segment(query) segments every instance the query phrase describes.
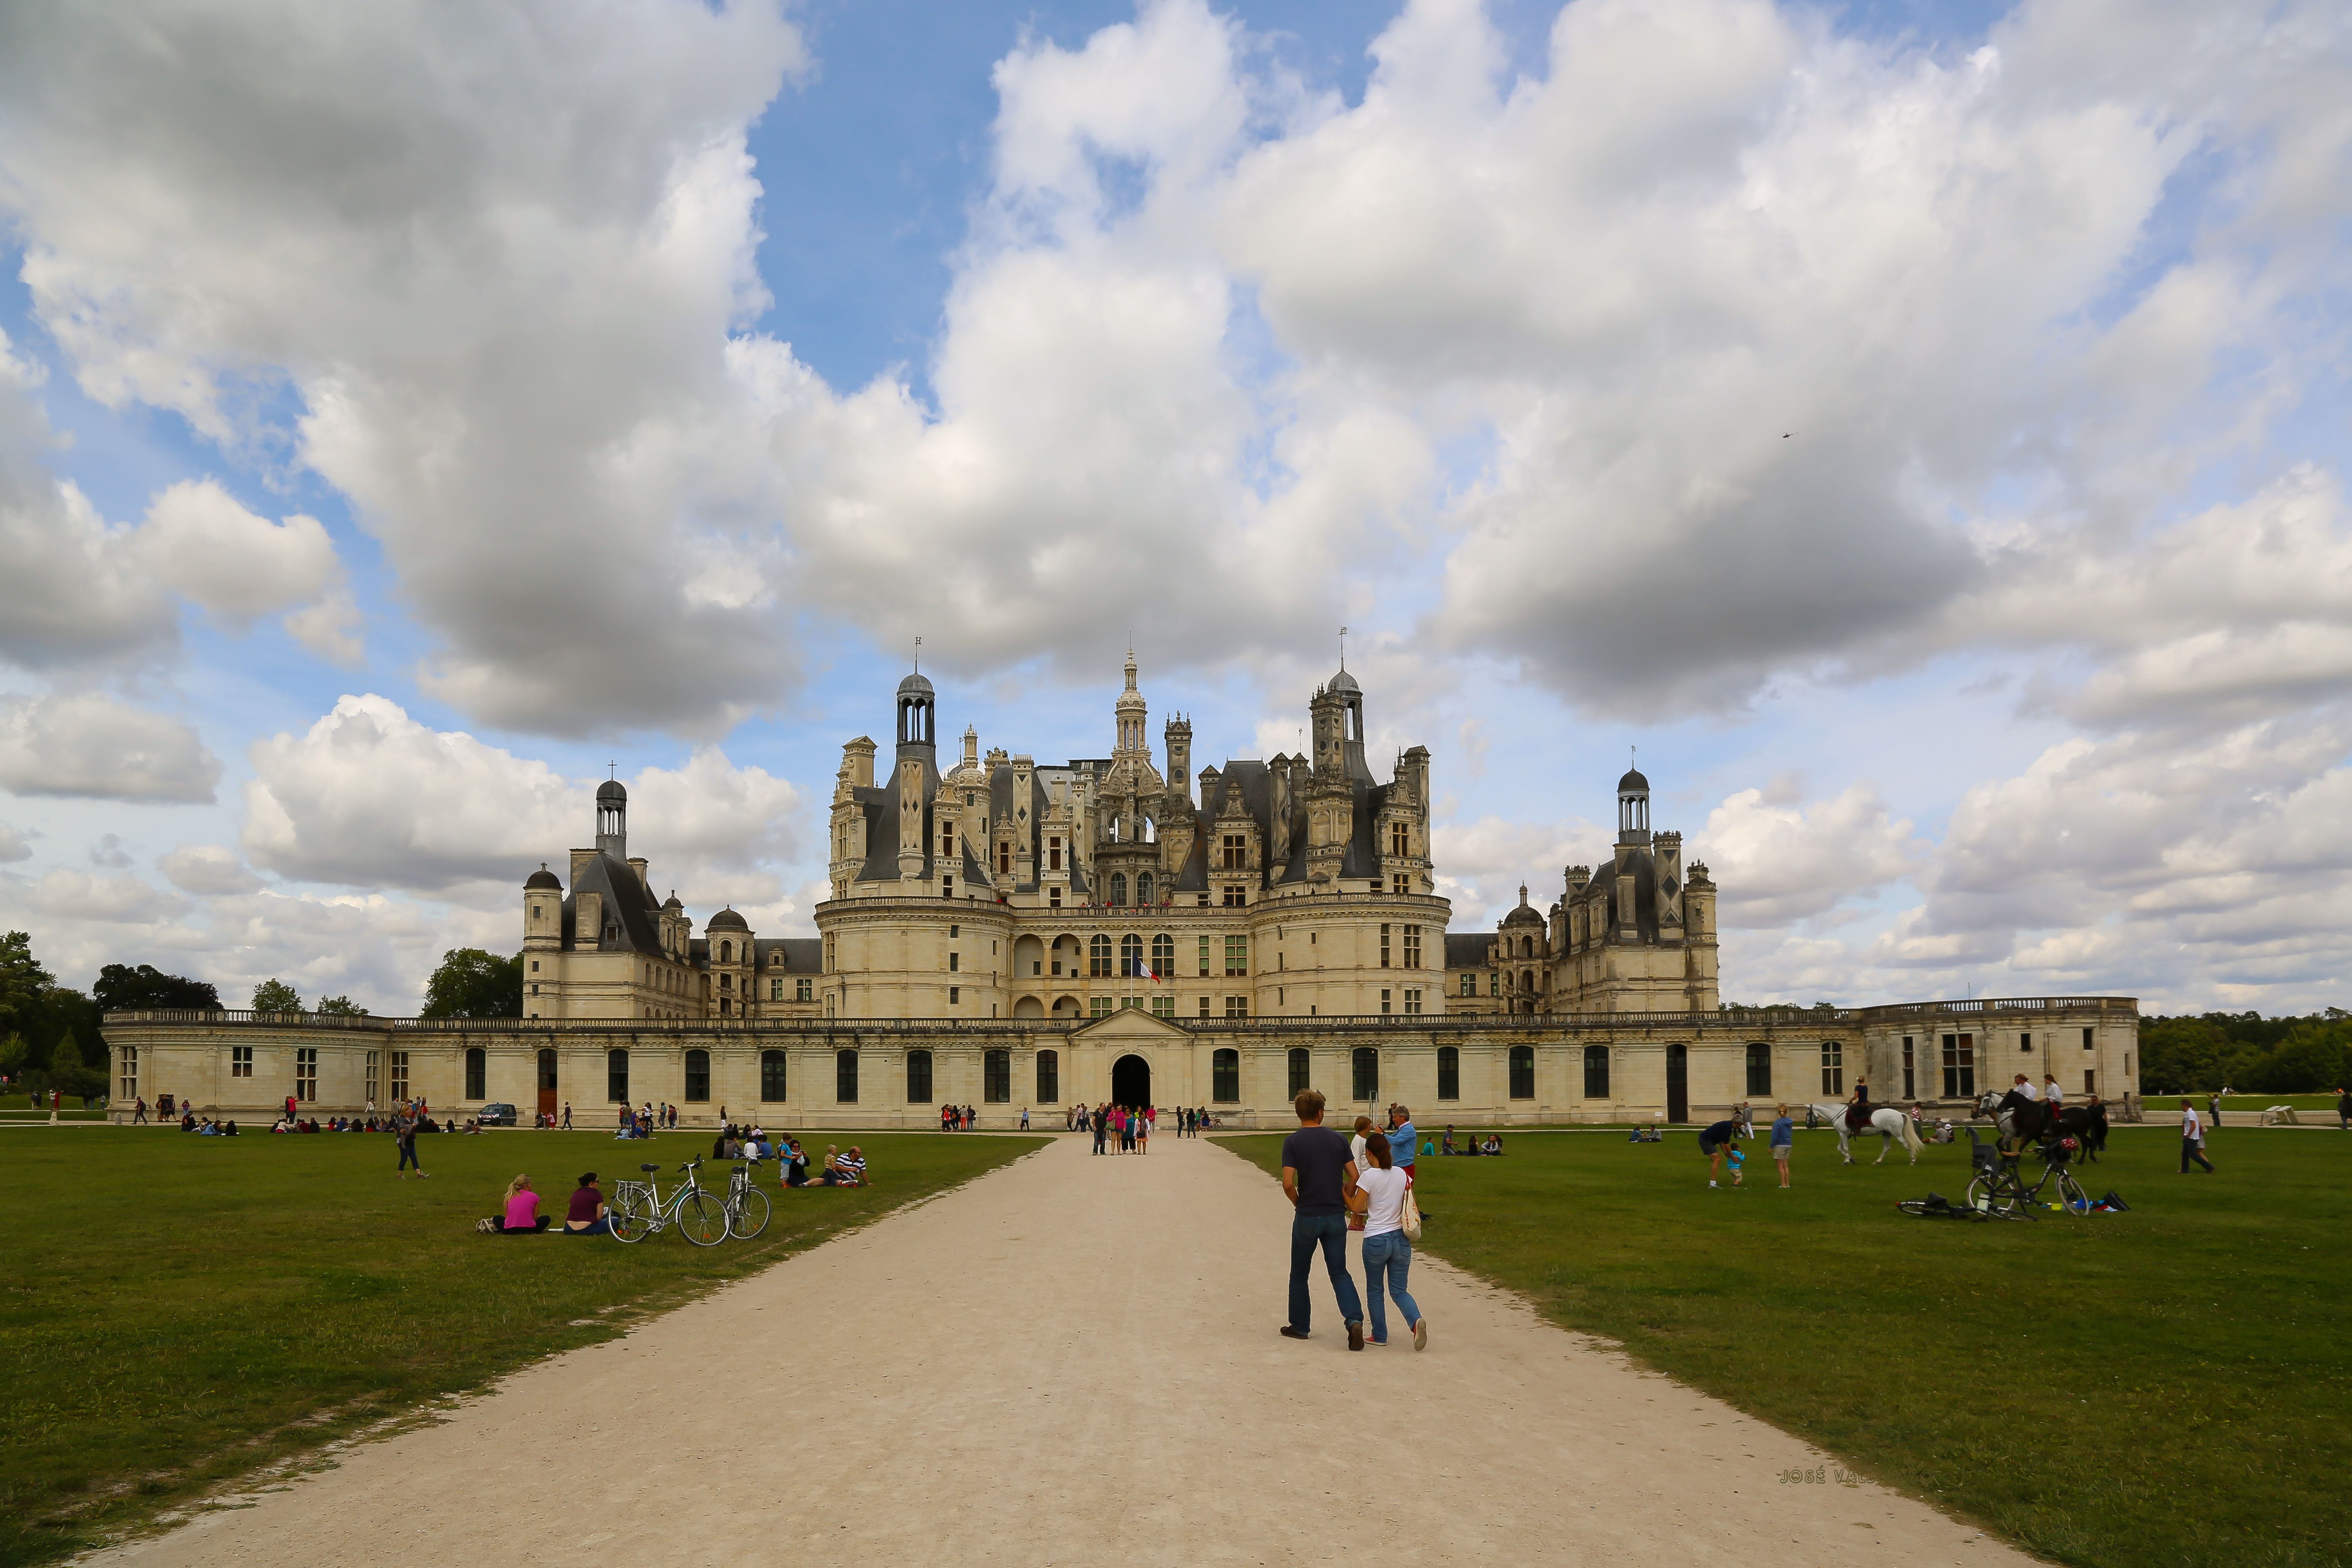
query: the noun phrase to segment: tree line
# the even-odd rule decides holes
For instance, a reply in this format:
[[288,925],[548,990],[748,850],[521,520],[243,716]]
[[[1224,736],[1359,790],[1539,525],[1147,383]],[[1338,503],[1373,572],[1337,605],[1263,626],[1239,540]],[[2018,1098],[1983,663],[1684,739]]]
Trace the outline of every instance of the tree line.
[[2207,1092],[2225,1087],[2257,1094],[2322,1093],[2352,1083],[2352,1013],[2333,1006],[2312,1015],[2265,1017],[2257,1012],[2210,1012],[2190,1016],[2144,1017],[2140,1032],[2140,1078],[2143,1093],[2149,1095]]
[[[104,965],[88,994],[59,984],[34,954],[30,934],[18,930],[0,937],[0,1072],[12,1092],[58,1089],[69,1096],[94,1097],[108,1091],[109,1052],[100,1028],[102,1014],[131,1010],[223,1010],[215,984],[159,970],[150,963]],[[522,1011],[522,956],[501,957],[478,948],[449,949],[429,979],[418,1016],[458,1018],[520,1017]],[[364,1016],[367,1013],[347,995],[326,996],[309,1005],[295,987],[273,976],[256,986],[249,1005],[258,1012]]]

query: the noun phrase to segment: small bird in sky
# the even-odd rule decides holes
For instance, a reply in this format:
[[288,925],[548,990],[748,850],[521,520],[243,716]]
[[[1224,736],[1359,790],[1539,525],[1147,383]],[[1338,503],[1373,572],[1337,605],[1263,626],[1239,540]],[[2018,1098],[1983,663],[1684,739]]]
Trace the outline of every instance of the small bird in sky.
[[1784,433],[1783,439],[1792,438],[1793,433]]

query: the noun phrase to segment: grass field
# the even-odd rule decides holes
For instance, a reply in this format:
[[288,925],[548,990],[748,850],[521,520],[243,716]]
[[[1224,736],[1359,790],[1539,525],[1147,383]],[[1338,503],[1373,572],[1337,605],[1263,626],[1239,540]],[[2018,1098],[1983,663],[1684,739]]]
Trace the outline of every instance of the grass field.
[[610,1183],[646,1159],[675,1164],[709,1148],[709,1136],[679,1132],[625,1145],[602,1133],[515,1132],[419,1139],[428,1180],[394,1181],[393,1141],[383,1135],[194,1137],[173,1131],[19,1130],[0,1132],[0,1183],[18,1216],[0,1283],[0,1563],[53,1560],[256,1467],[309,1449],[444,1394],[475,1388],[540,1356],[611,1337],[638,1318],[1017,1157],[1043,1140],[881,1133],[860,1139],[876,1176],[870,1188],[771,1193],[775,1218],[759,1239],[696,1249],[674,1231],[639,1244],[475,1236],[474,1220],[497,1211],[507,1180],[526,1171],[556,1216],[580,1173],[595,1169]]
[[[2179,1141],[2163,1129],[2122,1129],[2084,1183],[2095,1196],[2114,1188],[2135,1207],[2130,1214],[1980,1225],[1908,1218],[1895,1200],[1966,1188],[1968,1144],[1930,1147],[1918,1165],[1838,1166],[1831,1133],[1799,1133],[1795,1188],[1780,1191],[1762,1142],[1753,1143],[1746,1189],[1709,1191],[1692,1131],[1673,1131],[1661,1146],[1570,1132],[1508,1136],[1506,1158],[1423,1160],[1423,1248],[1526,1296],[1559,1323],[1622,1342],[1633,1356],[1843,1456],[1853,1468],[1968,1516],[2050,1559],[2099,1567],[2338,1565],[2352,1552],[2347,1358],[2352,1358],[2352,1268],[2339,1241],[2352,1209],[2352,1136],[2234,1129],[2210,1140],[2218,1176],[2178,1176]],[[1219,1139],[1271,1173],[1278,1166],[1278,1137]]]

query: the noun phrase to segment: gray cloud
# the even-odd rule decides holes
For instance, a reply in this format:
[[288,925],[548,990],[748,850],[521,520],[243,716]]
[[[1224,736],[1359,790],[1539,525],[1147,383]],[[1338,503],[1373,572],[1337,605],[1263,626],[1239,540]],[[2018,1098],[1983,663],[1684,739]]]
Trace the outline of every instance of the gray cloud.
[[177,720],[128,706],[96,692],[17,700],[0,700],[0,787],[20,795],[75,796],[139,802],[210,802],[222,768],[192,728]]

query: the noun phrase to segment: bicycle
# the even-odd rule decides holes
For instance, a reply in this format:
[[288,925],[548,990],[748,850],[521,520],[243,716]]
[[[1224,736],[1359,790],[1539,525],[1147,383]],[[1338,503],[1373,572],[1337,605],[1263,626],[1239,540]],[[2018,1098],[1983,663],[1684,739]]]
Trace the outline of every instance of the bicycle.
[[617,1183],[611,1210],[612,1235],[625,1243],[634,1243],[675,1224],[694,1246],[711,1247],[727,1238],[730,1222],[722,1201],[699,1188],[696,1174],[701,1161],[698,1158],[678,1167],[685,1179],[665,1203],[653,1178],[660,1168],[656,1163],[640,1164],[647,1181]]
[[1975,1128],[1969,1129],[1976,1173],[1968,1191],[1967,1205],[1972,1211],[2007,1219],[2038,1219],[2043,1188],[2055,1177],[2060,1207],[2073,1215],[2089,1213],[2091,1201],[2070,1170],[2071,1139],[2041,1145],[2036,1149],[2044,1163],[2041,1175],[2029,1186],[2022,1181],[2021,1166],[2021,1155],[2002,1155],[1997,1143],[1989,1149],[1979,1143]]
[[730,1173],[729,1189],[723,1203],[730,1233],[740,1239],[753,1239],[762,1233],[770,1221],[772,1211],[769,1197],[755,1184],[750,1166],[739,1163]]

